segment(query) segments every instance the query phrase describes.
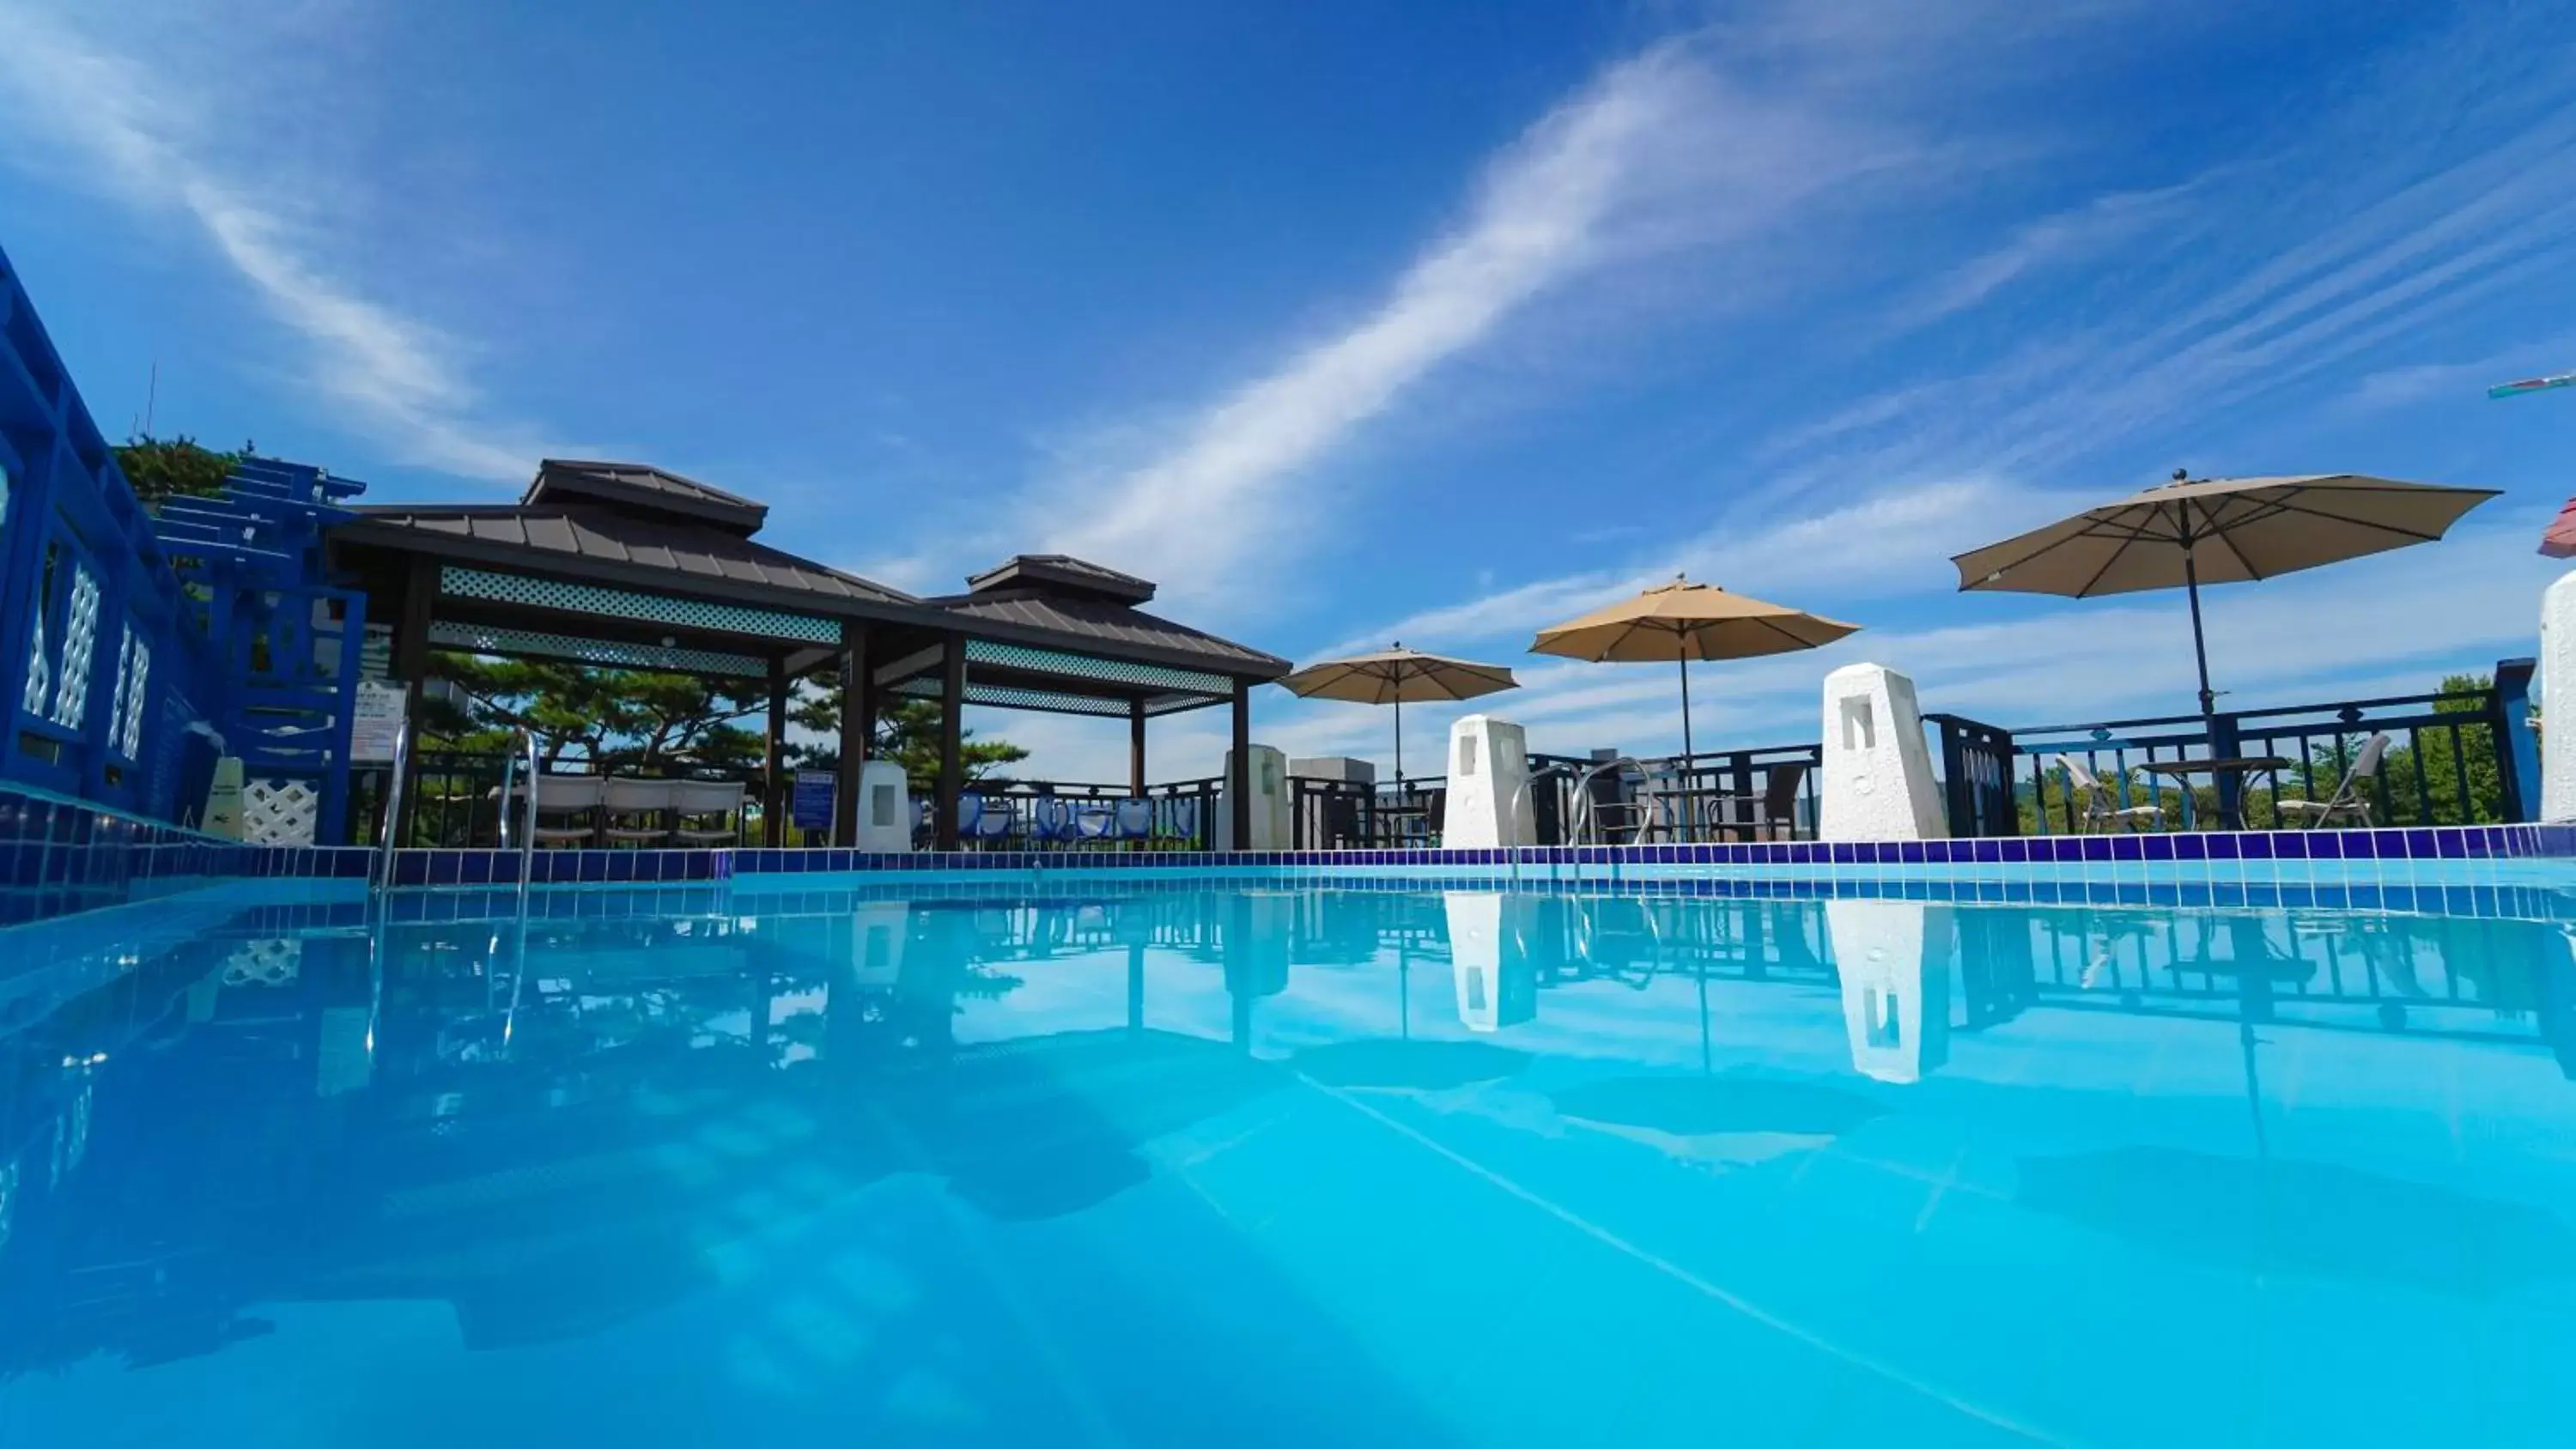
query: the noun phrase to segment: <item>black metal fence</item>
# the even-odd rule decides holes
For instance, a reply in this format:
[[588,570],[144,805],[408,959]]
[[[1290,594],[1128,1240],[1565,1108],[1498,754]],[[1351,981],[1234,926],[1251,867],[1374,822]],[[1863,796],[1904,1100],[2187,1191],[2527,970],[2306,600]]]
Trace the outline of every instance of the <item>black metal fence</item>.
[[[990,779],[970,784],[964,793],[973,803],[962,807],[961,842],[964,847],[1021,850],[1129,849],[1208,850],[1225,835],[1226,822],[1219,818],[1219,794],[1224,781],[1214,777],[1149,785],[1140,797],[1131,786],[1084,782]],[[1119,802],[1139,797],[1150,803],[1150,832],[1140,836],[1120,834],[1115,814]],[[930,843],[926,810],[919,845]]]
[[[2510,663],[2497,671],[2503,683],[2417,694],[2199,715],[2167,716],[2006,729],[1948,714],[1925,717],[1938,740],[1951,834],[1963,836],[2071,833],[2109,827],[2136,830],[2293,828],[2325,822],[2350,825],[2427,826],[2523,821],[2528,792],[2538,787],[2523,693],[2530,669]],[[2369,743],[2386,736],[2374,762]]]
[[[430,848],[478,848],[497,845],[501,810],[499,793],[507,762],[502,754],[426,751],[417,754],[418,770],[408,846]],[[758,840],[766,775],[760,768],[677,765],[654,771],[616,771],[641,778],[694,780],[742,785],[745,793],[743,836],[746,841]],[[380,819],[384,771],[376,770],[358,783],[356,820],[371,822]],[[549,776],[580,776],[592,773],[591,763],[581,760],[558,760],[542,766]]]

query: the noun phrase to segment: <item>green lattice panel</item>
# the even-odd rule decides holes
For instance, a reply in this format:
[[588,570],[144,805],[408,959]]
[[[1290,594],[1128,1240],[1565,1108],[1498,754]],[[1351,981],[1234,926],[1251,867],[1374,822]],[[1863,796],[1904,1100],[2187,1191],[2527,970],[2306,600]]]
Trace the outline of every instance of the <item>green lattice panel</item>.
[[836,644],[841,636],[837,620],[692,599],[656,596],[594,586],[451,566],[441,570],[441,593],[446,596],[518,604],[549,609],[822,644]]
[[1131,686],[1230,696],[1235,688],[1229,676],[972,639],[967,644],[967,661]]
[[[1005,708],[1026,709],[1126,718],[1130,707],[1122,700],[980,684],[969,681],[964,694],[968,704]],[[942,692],[937,679],[918,678],[895,687],[894,692],[905,696],[937,700]]]
[[453,623],[433,623],[429,642],[439,647],[500,656],[558,658],[607,667],[652,670],[689,674],[765,677],[767,664],[756,657],[711,651],[585,639],[534,631]]

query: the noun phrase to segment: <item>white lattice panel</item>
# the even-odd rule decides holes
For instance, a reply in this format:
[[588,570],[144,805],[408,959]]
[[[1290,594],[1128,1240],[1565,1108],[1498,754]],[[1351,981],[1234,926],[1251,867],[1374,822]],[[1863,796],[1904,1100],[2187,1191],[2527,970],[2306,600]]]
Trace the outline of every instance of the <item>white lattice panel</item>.
[[243,789],[243,840],[249,844],[306,846],[314,844],[321,796],[305,782],[292,780],[261,780],[247,782]]
[[222,975],[223,984],[228,987],[255,985],[276,987],[295,981],[299,975],[303,940],[271,938],[245,942],[234,950],[226,962]]
[[77,730],[85,724],[92,658],[96,639],[101,591],[96,579],[87,569],[76,569],[65,625],[52,714],[53,723]]

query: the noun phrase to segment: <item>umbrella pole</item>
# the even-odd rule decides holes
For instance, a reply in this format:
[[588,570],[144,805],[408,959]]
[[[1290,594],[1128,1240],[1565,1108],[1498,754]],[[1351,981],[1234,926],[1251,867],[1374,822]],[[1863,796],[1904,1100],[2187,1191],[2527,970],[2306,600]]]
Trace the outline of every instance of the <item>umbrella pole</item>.
[[1685,772],[1689,769],[1689,758],[1693,752],[1687,667],[1687,658],[1684,654],[1678,661],[1680,676],[1683,737],[1683,756],[1682,767]]
[[1404,779],[1402,760],[1402,742],[1401,699],[1400,695],[1393,700],[1395,733],[1394,760],[1395,782],[1397,786],[1397,793],[1401,796]]
[[2214,714],[2214,693],[2210,684],[2195,561],[2186,548],[2186,575],[2199,684],[2199,705],[2204,718]]

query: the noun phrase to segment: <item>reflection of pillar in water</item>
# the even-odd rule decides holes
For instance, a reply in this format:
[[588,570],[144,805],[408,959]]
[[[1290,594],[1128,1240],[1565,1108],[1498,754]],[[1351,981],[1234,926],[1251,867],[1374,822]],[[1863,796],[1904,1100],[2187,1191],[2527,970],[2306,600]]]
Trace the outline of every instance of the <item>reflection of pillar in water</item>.
[[[2576,960],[2544,958],[2536,962],[2533,985],[2539,1034],[2551,1047],[2563,1073],[2569,1080],[2576,1080]],[[2576,932],[2564,936],[2569,951],[2576,954]]]
[[1290,939],[1295,900],[1288,896],[1237,894],[1227,901],[1221,940],[1226,986],[1231,998],[1230,1027],[1234,1045],[1250,1046],[1254,1000],[1283,992],[1288,985]]
[[1448,892],[1444,899],[1460,1021],[1473,1031],[1487,1032],[1533,1020],[1536,1014],[1536,978],[1527,947],[1534,906],[1533,898],[1492,892]]
[[908,903],[898,901],[862,903],[853,908],[852,979],[861,988],[891,989],[900,977],[910,922]]
[[1826,902],[1827,923],[1840,982],[1846,1023],[1855,1070],[1877,1080],[1899,1083],[1916,1082],[1946,1062],[1954,924],[1952,907],[1906,901],[1838,900]]

